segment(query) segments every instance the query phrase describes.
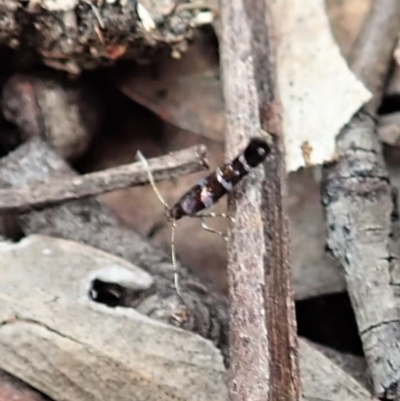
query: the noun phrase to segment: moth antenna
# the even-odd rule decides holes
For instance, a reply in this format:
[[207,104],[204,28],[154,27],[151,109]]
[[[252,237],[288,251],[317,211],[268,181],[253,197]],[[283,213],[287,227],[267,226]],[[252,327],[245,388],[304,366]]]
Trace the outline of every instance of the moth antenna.
[[144,156],[140,150],[137,151],[137,156],[144,165],[145,165],[148,178],[151,185],[157,197],[161,203],[162,203],[166,210],[170,210],[170,206],[168,204],[164,199],[156,186],[154,177],[151,171],[150,166],[147,159]]
[[[173,267],[174,281],[175,290],[182,301],[183,299],[180,289],[179,282],[179,273],[177,263],[175,248],[175,239],[176,219],[171,217],[171,258]],[[141,162],[145,165],[149,181],[156,195],[159,200],[163,205],[167,211],[170,211],[170,207],[164,199],[156,186],[154,177],[151,171],[148,161],[142,153],[138,149],[137,155]]]

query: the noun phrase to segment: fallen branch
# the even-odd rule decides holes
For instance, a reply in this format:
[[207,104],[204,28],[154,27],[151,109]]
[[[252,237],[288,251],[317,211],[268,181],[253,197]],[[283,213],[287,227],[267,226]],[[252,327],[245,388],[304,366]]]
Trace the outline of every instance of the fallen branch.
[[[11,212],[23,212],[33,209],[43,208],[68,201],[79,199],[133,186],[148,184],[147,167],[141,162],[133,163],[79,176],[75,176],[51,180],[43,183],[34,183],[26,186],[6,189],[0,189],[0,214]],[[156,181],[169,179],[199,171],[208,167],[206,159],[206,147],[198,145],[160,157],[148,160],[150,168]]]
[[398,221],[398,214],[388,173],[383,158],[381,145],[376,134],[376,122],[373,117],[380,102],[389,67],[393,49],[400,29],[400,2],[396,0],[376,0],[366,21],[359,38],[350,56],[350,64],[354,71],[372,92],[374,96],[371,102],[362,109],[341,132],[337,139],[337,151],[339,158],[337,163],[324,169],[323,201],[325,206],[328,245],[343,267],[349,294],[355,314],[366,358],[372,375],[375,393],[379,396],[392,396],[400,378],[400,350],[398,340],[400,336],[400,318],[398,302],[395,295],[397,286],[394,274],[399,267],[397,255],[393,245],[398,239],[399,230],[394,228]]
[[221,4],[222,29],[220,46],[227,127],[226,141],[229,155],[236,154],[247,138],[261,135],[267,139],[272,133],[275,137],[271,144],[272,150],[263,167],[257,168],[252,179],[247,180],[234,191],[230,204],[235,221],[231,228],[228,246],[228,273],[230,297],[230,395],[232,401],[273,401],[277,400],[294,401],[299,399],[299,375],[297,361],[297,344],[290,275],[287,219],[283,205],[283,194],[286,180],[283,155],[281,151],[282,131],[275,68],[275,55],[271,19],[270,1],[224,0]]

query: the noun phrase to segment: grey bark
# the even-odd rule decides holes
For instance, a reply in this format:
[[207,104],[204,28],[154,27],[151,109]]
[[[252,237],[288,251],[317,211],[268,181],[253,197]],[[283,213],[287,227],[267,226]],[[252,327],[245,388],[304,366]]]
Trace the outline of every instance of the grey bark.
[[400,377],[400,349],[399,345],[400,333],[400,311],[398,305],[395,277],[399,268],[398,259],[398,250],[393,246],[398,240],[398,214],[396,200],[383,159],[381,146],[376,133],[376,122],[370,113],[374,114],[379,104],[389,68],[393,49],[400,29],[400,3],[395,0],[376,0],[373,5],[350,56],[350,65],[358,76],[374,94],[372,101],[361,110],[342,131],[337,139],[338,161],[325,169],[323,202],[325,207],[328,246],[344,268],[349,295],[353,306],[364,350],[373,380],[375,392],[378,396],[394,397]]

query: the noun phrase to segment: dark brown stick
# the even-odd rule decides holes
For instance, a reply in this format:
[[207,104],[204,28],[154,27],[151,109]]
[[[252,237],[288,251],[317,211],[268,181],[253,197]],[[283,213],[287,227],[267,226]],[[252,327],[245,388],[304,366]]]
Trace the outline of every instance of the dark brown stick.
[[370,113],[374,114],[380,101],[397,35],[400,29],[400,2],[396,0],[376,0],[367,19],[350,57],[350,63],[354,71],[374,94],[373,100],[357,114],[338,136],[337,143],[338,163],[324,169],[324,186],[323,201],[325,205],[328,245],[343,267],[349,294],[355,314],[366,357],[373,379],[375,392],[379,396],[392,396],[400,378],[400,320],[399,307],[396,297],[396,272],[399,268],[398,260],[399,252],[394,246],[399,239],[399,224],[397,207],[382,154],[382,149],[376,134],[376,122]]
[[274,134],[275,138],[272,144],[272,155],[268,156],[263,168],[258,168],[234,193],[231,200],[231,207],[236,222],[232,225],[228,247],[228,269],[231,307],[230,318],[230,389],[231,401],[294,401],[299,399],[299,386],[296,331],[290,277],[287,219],[283,207],[283,197],[286,180],[282,148],[282,128],[280,122],[281,107],[278,98],[275,74],[275,53],[271,20],[270,2],[266,0],[256,2],[248,0],[224,0],[221,4],[222,31],[221,55],[227,126],[227,144],[229,156],[238,152],[248,138],[261,135],[267,136],[266,132]]
[[[116,167],[101,171],[78,176],[56,179],[42,183],[31,184],[20,188],[0,189],[0,213],[13,212],[24,212],[28,210],[42,208],[63,202],[101,194],[115,190],[148,183],[147,167],[141,162]],[[200,145],[149,160],[149,166],[155,180],[164,180],[196,172],[208,167],[206,159],[206,148]]]

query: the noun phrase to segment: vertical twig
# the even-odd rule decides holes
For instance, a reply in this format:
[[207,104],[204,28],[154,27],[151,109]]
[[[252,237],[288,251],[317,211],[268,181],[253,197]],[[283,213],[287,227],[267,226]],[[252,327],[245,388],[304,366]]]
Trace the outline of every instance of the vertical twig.
[[394,201],[388,173],[383,159],[381,145],[375,132],[376,123],[370,113],[375,114],[381,98],[394,46],[400,27],[400,2],[396,0],[375,0],[350,57],[350,63],[354,71],[372,92],[374,96],[371,102],[362,109],[341,132],[337,139],[338,162],[324,169],[323,201],[325,206],[328,244],[334,255],[343,266],[349,295],[354,309],[362,342],[373,380],[376,394],[380,396],[389,396],[398,384],[400,377],[400,322],[399,306],[396,294],[396,271],[399,267],[393,245],[397,235],[394,225],[399,224],[397,206]]
[[282,129],[280,119],[281,108],[278,97],[275,73],[275,51],[272,31],[270,1],[222,0],[221,5],[222,29],[221,34],[221,60],[227,124],[227,142],[228,154],[232,155],[241,149],[250,137],[273,134],[272,152],[263,167],[258,168],[250,178],[234,192],[230,205],[235,219],[228,244],[228,271],[230,290],[230,348],[231,364],[230,393],[232,401],[297,400],[299,396],[299,388],[296,333],[290,276],[287,220],[283,206],[283,198],[286,180],[282,147]]

